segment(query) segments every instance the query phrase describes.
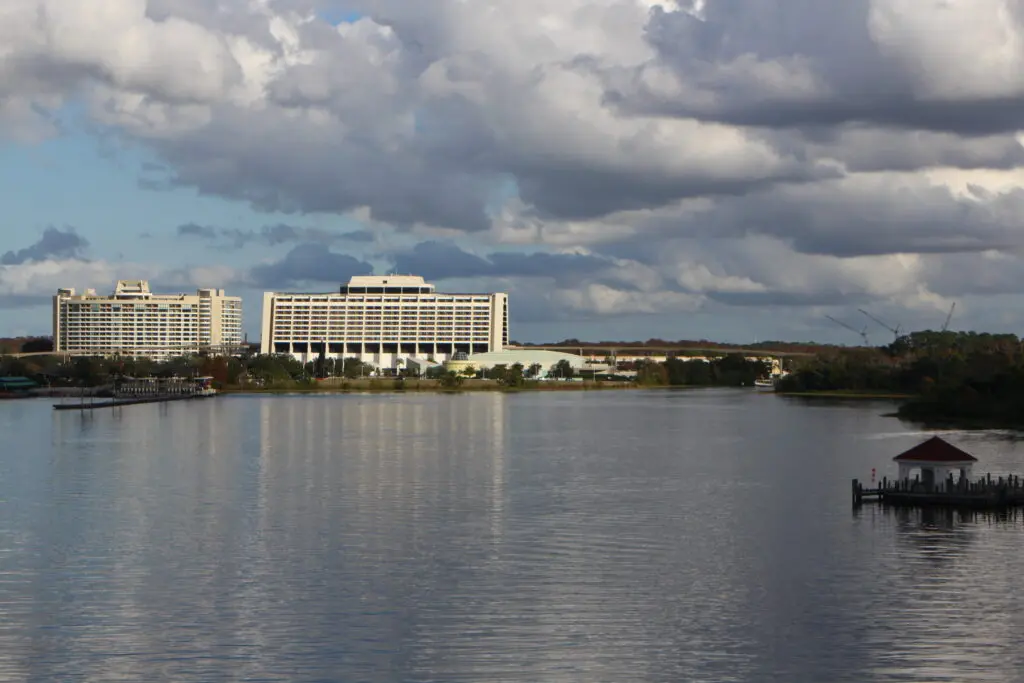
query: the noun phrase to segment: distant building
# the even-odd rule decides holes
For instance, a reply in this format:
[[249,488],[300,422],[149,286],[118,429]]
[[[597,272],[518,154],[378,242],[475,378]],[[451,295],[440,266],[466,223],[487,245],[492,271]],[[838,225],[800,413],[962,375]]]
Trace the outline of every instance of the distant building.
[[379,367],[395,368],[413,359],[442,362],[461,352],[466,354],[499,351],[508,344],[508,307],[506,294],[439,293],[420,276],[355,276],[336,293],[265,293],[262,318],[261,353],[289,354],[304,362],[316,359],[322,353],[328,358],[352,357]]
[[500,351],[481,353],[465,356],[457,355],[444,364],[446,369],[458,373],[470,368],[477,370],[486,370],[499,365],[512,366],[519,363],[526,370],[535,365],[541,366],[537,377],[544,378],[550,376],[551,369],[561,361],[567,362],[574,371],[589,370],[600,372],[608,369],[606,365],[589,364],[583,356],[556,351],[521,348],[512,348]]
[[60,289],[53,299],[53,335],[55,352],[85,355],[121,355],[159,359],[207,351],[214,353],[235,353],[242,345],[242,305],[240,297],[227,297],[223,289],[199,289],[196,294],[157,295],[151,292],[147,281],[142,280],[118,281],[113,295],[98,295],[92,288],[79,295],[72,288]]

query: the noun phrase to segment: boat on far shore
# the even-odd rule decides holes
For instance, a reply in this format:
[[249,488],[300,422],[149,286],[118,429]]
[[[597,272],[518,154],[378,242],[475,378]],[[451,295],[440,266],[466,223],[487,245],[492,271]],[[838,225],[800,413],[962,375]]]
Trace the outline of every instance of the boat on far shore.
[[767,379],[756,379],[754,382],[754,387],[759,390],[774,390],[776,385],[777,379],[773,378]]

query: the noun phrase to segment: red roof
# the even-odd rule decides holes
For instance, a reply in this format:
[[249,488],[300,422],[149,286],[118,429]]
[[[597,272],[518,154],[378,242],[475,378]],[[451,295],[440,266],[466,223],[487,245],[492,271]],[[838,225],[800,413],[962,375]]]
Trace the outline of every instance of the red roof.
[[895,457],[895,461],[957,462],[976,461],[978,460],[966,452],[950,444],[939,437],[935,436]]

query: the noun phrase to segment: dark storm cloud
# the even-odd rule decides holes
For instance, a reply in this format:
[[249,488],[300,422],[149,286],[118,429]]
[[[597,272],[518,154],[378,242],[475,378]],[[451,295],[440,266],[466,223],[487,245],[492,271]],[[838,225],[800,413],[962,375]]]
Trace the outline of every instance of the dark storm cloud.
[[418,243],[408,251],[394,256],[394,272],[414,273],[430,280],[438,280],[452,278],[464,278],[483,277],[491,274],[493,266],[488,261],[465,251],[454,245],[433,241]]
[[265,226],[257,230],[253,229],[217,228],[190,223],[177,227],[178,236],[194,237],[211,241],[223,241],[236,248],[241,248],[249,244],[256,243],[272,246],[298,242],[317,243],[328,245],[346,241],[363,243],[374,241],[373,233],[367,230],[359,230],[348,232],[339,232],[317,228],[303,227],[281,224]]
[[47,227],[40,239],[28,247],[15,251],[8,251],[0,257],[0,265],[17,265],[34,261],[44,261],[50,259],[59,259],[80,258],[84,249],[90,244],[87,240],[79,235],[72,229],[63,230],[53,227]]
[[297,245],[280,260],[272,263],[254,266],[249,270],[250,280],[254,285],[271,289],[285,289],[301,283],[328,283],[335,285],[345,282],[354,275],[367,275],[372,273],[373,267],[369,264],[347,255],[335,253],[317,243]]
[[522,199],[536,206],[540,215],[561,219],[593,219],[616,212],[663,206],[677,199],[688,197],[742,195],[784,180],[796,182],[839,177],[834,169],[803,167],[794,165],[789,173],[779,173],[759,178],[718,178],[703,176],[695,172],[690,178],[674,177],[654,174],[646,175],[633,171],[603,171],[582,166],[575,168],[538,168],[520,175],[519,186]]
[[215,228],[208,226],[204,226],[192,223],[179,225],[176,230],[178,236],[185,237],[195,237],[205,239],[214,239],[218,236],[218,232]]
[[[329,124],[319,127],[294,125],[296,121],[263,111],[238,111],[232,119],[218,119],[191,136],[176,139],[161,149],[176,168],[175,184],[197,187],[201,192],[247,201],[260,210],[293,213],[345,213],[368,206],[374,220],[404,227],[425,223],[470,231],[485,231],[490,224],[485,208],[492,191],[493,178],[474,169],[444,168],[427,164],[415,148],[386,149],[376,141],[345,138]],[[251,145],[253,139],[261,139],[261,145]]]
[[789,188],[719,200],[706,209],[675,213],[667,212],[637,221],[638,236],[606,243],[594,249],[599,252],[649,263],[658,259],[660,242],[677,238],[691,238],[707,240],[738,239],[753,236],[767,236],[782,240],[799,253],[845,257],[871,256],[906,253],[922,254],[972,252],[1024,247],[1024,190],[995,194],[973,187],[974,197],[955,197],[948,189],[919,183],[907,186],[882,180],[868,185],[839,184]]
[[777,306],[797,307],[816,306],[848,306],[867,305],[873,298],[865,294],[834,289],[820,289],[812,292],[791,292],[779,291],[757,292],[732,292],[710,291],[706,293],[709,299],[732,306],[754,307]]
[[595,274],[614,266],[607,258],[576,254],[499,252],[493,253],[484,258],[468,253],[454,244],[430,241],[417,244],[411,250],[393,256],[396,271],[414,273],[435,280],[462,278],[505,277],[550,277],[562,282]]
[[1004,252],[997,254],[949,254],[927,261],[923,275],[931,290],[942,296],[955,297],[971,294],[988,296],[1019,293],[1024,279],[1024,250],[1019,249],[1013,252]]
[[[968,137],[1020,131],[1024,98],[1019,93],[945,96],[921,94],[918,79],[928,69],[907,67],[881,46],[871,31],[871,3],[867,0],[720,0],[705,3],[702,17],[683,11],[652,10],[646,36],[659,58],[646,66],[608,74],[607,102],[623,111],[694,118],[740,126],[799,130],[862,124],[900,129],[954,132]],[[691,96],[664,97],[641,85],[648,68],[665,66],[674,71],[682,81],[694,87]],[[811,77],[815,85],[810,87],[798,75]],[[780,72],[786,67],[794,71],[788,77]],[[1012,18],[1020,24],[1019,11]]]

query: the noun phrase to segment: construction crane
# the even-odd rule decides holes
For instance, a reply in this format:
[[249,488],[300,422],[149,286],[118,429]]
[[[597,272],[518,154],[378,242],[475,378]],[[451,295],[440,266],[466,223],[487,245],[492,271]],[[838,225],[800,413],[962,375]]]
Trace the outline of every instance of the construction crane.
[[956,302],[953,302],[942,326],[941,331],[946,332],[948,328],[955,309]]
[[901,335],[900,330],[900,326],[898,325],[894,328],[890,326],[878,318],[863,309],[858,309],[858,311],[885,329],[893,333],[895,341],[899,339]]
[[867,333],[866,328],[862,330],[858,330],[850,325],[831,316],[827,315],[825,317],[837,324],[859,335],[863,340],[865,346],[870,346],[870,344]]

